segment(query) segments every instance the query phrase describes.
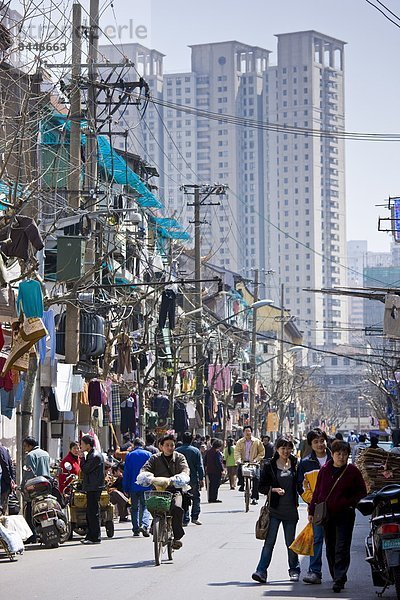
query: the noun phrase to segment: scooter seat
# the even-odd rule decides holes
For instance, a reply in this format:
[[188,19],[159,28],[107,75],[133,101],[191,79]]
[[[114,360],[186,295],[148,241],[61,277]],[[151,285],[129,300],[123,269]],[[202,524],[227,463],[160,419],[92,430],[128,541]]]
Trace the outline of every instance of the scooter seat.
[[374,496],[373,501],[375,505],[382,501],[388,501],[392,499],[399,498],[400,496],[400,485],[396,484],[392,484],[384,487],[380,490],[376,492]]

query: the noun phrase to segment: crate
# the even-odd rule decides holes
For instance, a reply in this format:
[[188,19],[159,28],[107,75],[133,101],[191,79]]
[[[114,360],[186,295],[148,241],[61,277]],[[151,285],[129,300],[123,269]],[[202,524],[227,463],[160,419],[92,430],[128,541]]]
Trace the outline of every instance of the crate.
[[72,506],[76,507],[77,508],[86,508],[87,504],[86,494],[85,494],[81,492],[74,492],[73,495],[72,502]]
[[104,489],[101,493],[100,500],[100,506],[103,508],[107,508],[110,502],[109,497],[109,493],[105,490]]

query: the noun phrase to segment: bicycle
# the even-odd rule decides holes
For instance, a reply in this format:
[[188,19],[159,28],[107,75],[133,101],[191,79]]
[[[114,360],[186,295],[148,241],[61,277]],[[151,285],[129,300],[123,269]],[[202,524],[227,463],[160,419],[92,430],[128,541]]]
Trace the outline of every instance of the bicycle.
[[163,552],[167,551],[167,557],[170,562],[173,558],[173,540],[172,517],[169,513],[171,505],[173,494],[169,492],[153,490],[145,492],[145,500],[146,506],[153,518],[150,530],[152,534],[153,538],[155,562],[155,566],[160,566]]
[[253,480],[256,474],[258,466],[257,463],[244,463],[242,466],[242,474],[244,481],[244,485],[245,489],[244,493],[245,505],[245,510],[246,514],[249,510],[251,490],[251,480]]

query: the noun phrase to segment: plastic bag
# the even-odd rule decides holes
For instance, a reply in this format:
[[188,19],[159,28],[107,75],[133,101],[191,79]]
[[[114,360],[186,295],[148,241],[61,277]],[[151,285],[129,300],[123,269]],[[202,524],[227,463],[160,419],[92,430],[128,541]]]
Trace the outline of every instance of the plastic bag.
[[189,483],[190,479],[190,477],[184,473],[180,473],[171,477],[170,482],[177,488],[183,488]]
[[154,477],[153,473],[149,472],[140,472],[138,475],[135,483],[140,486],[144,487],[148,487],[151,486],[154,479]]
[[314,554],[314,541],[313,528],[312,523],[308,523],[306,526],[299,534],[290,546],[291,550],[300,555],[313,556]]

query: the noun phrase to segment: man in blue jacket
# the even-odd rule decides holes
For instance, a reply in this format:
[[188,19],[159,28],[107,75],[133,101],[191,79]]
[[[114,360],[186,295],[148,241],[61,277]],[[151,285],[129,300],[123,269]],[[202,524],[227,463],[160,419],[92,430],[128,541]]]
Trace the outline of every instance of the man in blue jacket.
[[[193,440],[193,436],[191,432],[185,432],[182,437],[183,445],[176,448],[176,451],[184,455],[190,468],[190,484],[191,488],[190,492],[193,496],[192,501],[191,520],[193,524],[200,525],[202,524],[199,519],[200,511],[200,491],[204,485],[204,470],[202,457],[199,449],[192,445]],[[187,525],[190,521],[189,508],[186,508],[183,520],[183,526]]]
[[151,487],[142,487],[135,483],[140,470],[152,455],[150,452],[144,449],[144,441],[139,438],[135,438],[133,442],[133,450],[126,455],[125,462],[122,486],[124,491],[130,495],[131,501],[131,515],[133,534],[134,537],[139,537],[141,532],[145,538],[150,536],[149,531],[150,515],[145,505],[144,492],[151,489]]

